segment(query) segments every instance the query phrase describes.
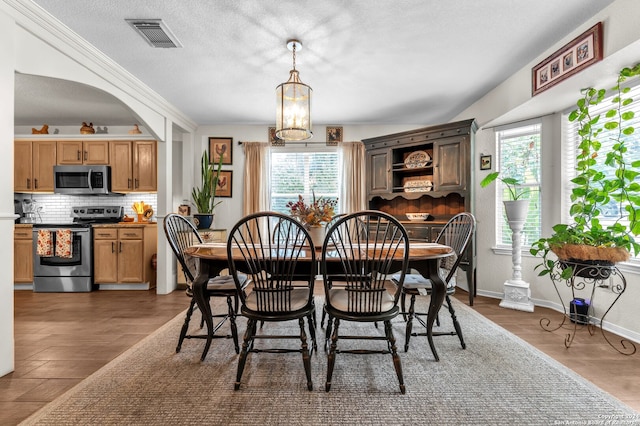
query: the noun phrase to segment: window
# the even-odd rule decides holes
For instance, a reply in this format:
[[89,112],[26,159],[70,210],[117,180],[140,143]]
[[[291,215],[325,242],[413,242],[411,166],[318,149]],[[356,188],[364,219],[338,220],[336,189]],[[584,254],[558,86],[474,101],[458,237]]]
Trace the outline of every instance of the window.
[[[317,199],[319,197],[338,199],[339,189],[339,155],[336,148],[328,148],[320,145],[316,146],[310,144],[302,148],[285,146],[284,148],[271,149],[271,210],[287,214],[289,213],[286,204],[290,201],[297,201],[298,195],[302,195],[307,203],[311,202],[314,192]],[[339,199],[336,208],[336,213],[340,212]]]
[[[572,219],[569,213],[571,204],[572,179],[576,176],[576,157],[580,140],[577,121],[571,122],[567,119],[570,111],[563,115],[563,128],[564,142],[566,148],[564,162],[566,173],[566,184],[563,194],[564,213],[563,223],[572,223]],[[600,222],[606,226],[614,223],[617,219],[626,215],[625,208],[613,200],[601,210]],[[635,99],[627,108],[635,113],[635,118],[624,125],[640,128],[640,85],[634,85],[623,97]],[[625,154],[626,161],[640,161],[640,134],[637,132],[627,138],[626,146],[627,150]],[[613,94],[602,101],[598,107],[593,109],[593,116],[601,115],[600,121],[605,120],[605,115],[612,107]],[[597,138],[602,145],[600,152],[605,153],[612,149],[613,142],[607,131],[603,131]],[[602,165],[606,156],[602,155],[596,159],[597,165]],[[614,172],[606,167],[602,167],[600,171],[610,175]]]
[[[523,184],[519,187],[520,192],[525,193],[519,198],[530,200],[527,218],[522,234],[522,245],[527,246],[540,238],[541,230],[540,162],[541,132],[541,125],[539,121],[533,124],[521,125],[517,127],[504,128],[496,132],[496,140],[498,152],[498,169],[501,177],[510,177],[516,179]],[[505,245],[512,246],[512,233],[508,224],[502,201],[511,200],[510,191],[501,181],[497,181],[498,185],[496,211],[501,212],[496,218],[496,238],[498,246]]]

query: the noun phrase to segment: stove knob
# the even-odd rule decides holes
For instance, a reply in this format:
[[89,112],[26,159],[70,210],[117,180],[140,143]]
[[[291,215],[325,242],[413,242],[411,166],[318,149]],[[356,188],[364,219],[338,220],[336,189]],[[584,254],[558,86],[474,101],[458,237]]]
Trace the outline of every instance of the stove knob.
[[78,209],[73,209],[73,213],[76,214],[78,214]]
[[83,214],[85,213],[85,210],[84,209],[80,209],[80,213]]

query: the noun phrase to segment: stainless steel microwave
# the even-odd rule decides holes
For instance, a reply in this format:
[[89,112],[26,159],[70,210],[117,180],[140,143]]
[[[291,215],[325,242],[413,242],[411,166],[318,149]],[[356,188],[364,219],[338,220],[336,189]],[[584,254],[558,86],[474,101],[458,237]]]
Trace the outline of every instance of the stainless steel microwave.
[[54,166],[54,192],[59,194],[76,195],[106,195],[110,194],[111,170],[110,166],[104,165],[68,165],[64,166]]

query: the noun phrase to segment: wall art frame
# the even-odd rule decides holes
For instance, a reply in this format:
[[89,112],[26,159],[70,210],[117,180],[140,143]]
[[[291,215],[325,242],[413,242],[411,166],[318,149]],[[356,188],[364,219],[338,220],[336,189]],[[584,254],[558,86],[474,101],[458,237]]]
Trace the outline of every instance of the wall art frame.
[[599,22],[593,26],[560,49],[532,68],[532,97],[550,88],[589,66],[603,59],[603,23]]
[[222,162],[223,165],[232,165],[233,143],[233,138],[229,137],[209,137],[209,159],[210,163],[217,164],[219,160],[221,153],[223,157]]
[[343,127],[339,126],[326,126],[326,146],[336,146],[343,141]]
[[492,156],[490,155],[481,155],[480,158],[480,170],[491,170],[492,166]]
[[217,183],[216,190],[216,197],[223,197],[228,198],[232,197],[232,193],[233,181],[232,179],[233,175],[233,171],[221,170],[219,178]]

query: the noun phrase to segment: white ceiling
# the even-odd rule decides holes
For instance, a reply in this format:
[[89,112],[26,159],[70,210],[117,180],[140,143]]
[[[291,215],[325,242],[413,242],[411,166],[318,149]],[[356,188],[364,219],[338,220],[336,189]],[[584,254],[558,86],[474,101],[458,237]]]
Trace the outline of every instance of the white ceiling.
[[[285,46],[288,39],[297,38],[305,45],[296,57],[301,80],[314,88],[312,116],[315,124],[430,124],[447,122],[614,0],[298,0],[154,0],[105,0],[88,3],[84,0],[34,0],[42,7],[135,76],[200,125],[229,124],[272,124],[275,120],[275,87],[288,79],[293,57]],[[16,125],[31,125],[45,122],[60,125],[74,125],[94,117],[93,121],[113,125],[130,125],[134,118],[130,111],[107,94],[86,86],[39,77],[18,75],[16,79]],[[175,49],[151,48],[124,20],[131,18],[162,18],[184,47]]]

